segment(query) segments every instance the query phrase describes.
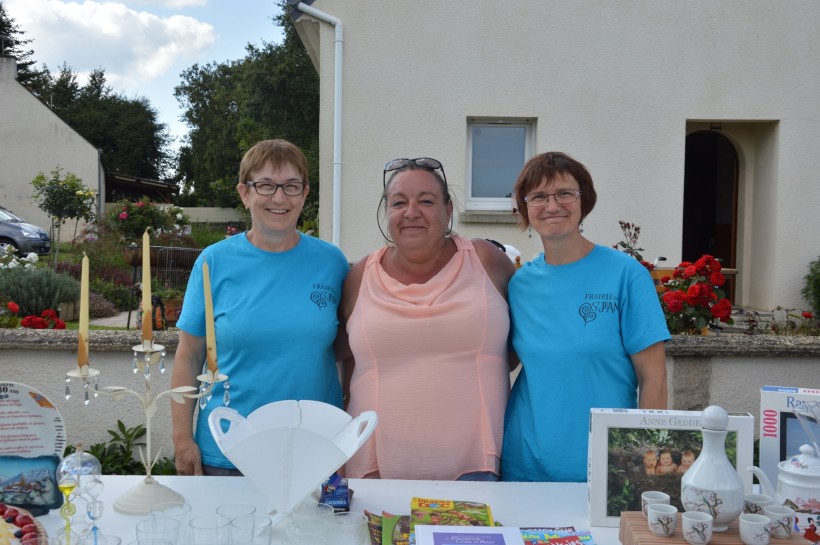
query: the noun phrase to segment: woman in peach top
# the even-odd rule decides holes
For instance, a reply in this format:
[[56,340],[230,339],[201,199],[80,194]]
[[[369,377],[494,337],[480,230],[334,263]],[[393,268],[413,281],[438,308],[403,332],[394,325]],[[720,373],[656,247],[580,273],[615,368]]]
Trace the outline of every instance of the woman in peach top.
[[366,410],[375,410],[380,420],[374,434],[345,466],[346,476],[356,478],[498,480],[504,412],[509,393],[508,312],[506,286],[515,269],[505,253],[484,239],[466,239],[450,232],[453,208],[441,162],[431,158],[396,159],[385,165],[382,217],[386,218],[389,244],[354,264],[345,282],[340,311],[353,357],[345,361],[344,391],[349,395],[348,412],[354,417]]

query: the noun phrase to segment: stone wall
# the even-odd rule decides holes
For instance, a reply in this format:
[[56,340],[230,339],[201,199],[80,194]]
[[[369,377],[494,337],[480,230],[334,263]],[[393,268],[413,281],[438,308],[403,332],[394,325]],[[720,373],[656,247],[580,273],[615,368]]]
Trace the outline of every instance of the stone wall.
[[[820,387],[820,337],[789,337],[729,335],[703,337],[677,336],[667,344],[667,363],[671,409],[699,410],[710,404],[719,404],[731,412],[750,412],[757,418],[759,413],[760,387],[766,385]],[[76,331],[0,329],[0,382],[17,382],[26,384],[42,392],[58,407],[64,417],[69,443],[86,445],[110,440],[107,430],[115,429],[118,418],[129,427],[145,422],[138,400],[131,395],[117,401],[102,397],[95,399],[87,407],[83,403],[79,385],[75,384],[69,401],[64,398],[66,372],[76,367]],[[144,393],[144,378],[131,372],[132,353],[130,347],[139,341],[138,331],[91,331],[91,366],[100,371],[99,380],[101,386],[122,386]],[[160,446],[163,456],[172,456],[169,398],[165,397],[159,401],[157,413],[152,422],[153,453]],[[168,369],[164,375],[153,374],[151,384],[154,393],[168,389],[177,341],[177,332],[158,332],[154,341],[167,347],[166,365]]]

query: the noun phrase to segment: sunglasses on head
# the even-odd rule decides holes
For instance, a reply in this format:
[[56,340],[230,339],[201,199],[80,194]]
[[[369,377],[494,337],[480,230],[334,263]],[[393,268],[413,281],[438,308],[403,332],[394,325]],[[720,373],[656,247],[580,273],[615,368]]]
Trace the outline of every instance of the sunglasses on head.
[[402,170],[411,166],[428,170],[440,170],[445,184],[446,186],[446,176],[441,162],[435,159],[427,157],[421,157],[412,159],[404,158],[400,158],[389,161],[385,166],[383,172],[383,186],[386,187],[387,177],[387,173]]

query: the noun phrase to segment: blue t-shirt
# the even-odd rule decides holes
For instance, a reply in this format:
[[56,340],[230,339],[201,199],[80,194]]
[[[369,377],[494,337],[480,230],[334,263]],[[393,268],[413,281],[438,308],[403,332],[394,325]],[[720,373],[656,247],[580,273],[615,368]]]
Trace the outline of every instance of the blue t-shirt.
[[582,260],[564,265],[548,265],[542,254],[518,270],[509,283],[508,291],[512,323],[512,342],[523,367],[514,385],[507,407],[502,455],[502,480],[509,481],[582,482],[586,480],[590,408],[636,408],[638,380],[629,356],[670,337],[656,291],[648,271],[634,258],[610,248],[596,245]]
[[[191,273],[177,327],[193,336],[205,336],[204,293],[202,279],[202,263],[208,261],[212,290],[219,371],[229,377],[230,406],[244,416],[263,405],[280,400],[317,400],[342,408],[342,395],[333,347],[338,327],[337,309],[340,301],[343,281],[349,268],[347,260],[338,248],[322,240],[303,235],[295,247],[285,252],[270,252],[254,247],[242,233],[207,247],[197,260]],[[216,383],[210,400],[197,417],[195,439],[201,450],[203,464],[221,467],[233,467],[216,445],[208,426],[208,417],[213,408],[223,405],[225,383]]]

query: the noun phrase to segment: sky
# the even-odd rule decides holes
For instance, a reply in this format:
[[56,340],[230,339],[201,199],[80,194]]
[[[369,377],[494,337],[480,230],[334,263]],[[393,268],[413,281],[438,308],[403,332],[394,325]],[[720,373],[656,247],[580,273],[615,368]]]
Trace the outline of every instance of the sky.
[[44,63],[55,76],[65,62],[77,74],[79,84],[84,85],[91,70],[104,68],[107,83],[113,90],[130,98],[146,97],[157,111],[160,123],[166,124],[177,148],[181,139],[187,132],[187,126],[178,119],[182,112],[173,93],[181,81],[180,74],[192,65],[241,59],[246,55],[245,46],[249,43],[260,46],[263,42],[280,43],[283,34],[271,19],[280,11],[275,0],[123,0],[119,1],[65,0],[3,0],[7,13],[23,33],[22,38],[32,40],[26,48],[34,51],[33,57],[39,69]]

